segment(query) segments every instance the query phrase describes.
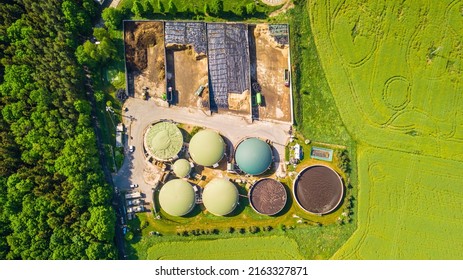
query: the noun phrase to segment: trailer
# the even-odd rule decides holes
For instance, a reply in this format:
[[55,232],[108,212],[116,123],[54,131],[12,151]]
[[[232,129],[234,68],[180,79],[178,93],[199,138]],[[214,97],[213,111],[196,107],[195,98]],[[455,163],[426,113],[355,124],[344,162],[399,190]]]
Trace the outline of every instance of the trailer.
[[262,96],[260,92],[257,92],[256,95],[256,102],[259,107],[262,103]]
[[195,92],[195,96],[199,96],[197,97],[201,96],[201,94],[205,88],[205,87],[204,85],[200,85],[199,87]]
[[139,192],[131,192],[133,193],[129,193],[125,194],[125,198],[128,199],[142,198],[141,197],[141,193]]
[[172,104],[173,100],[173,89],[170,85],[167,89],[167,94],[166,92],[167,98],[167,100],[169,104]]

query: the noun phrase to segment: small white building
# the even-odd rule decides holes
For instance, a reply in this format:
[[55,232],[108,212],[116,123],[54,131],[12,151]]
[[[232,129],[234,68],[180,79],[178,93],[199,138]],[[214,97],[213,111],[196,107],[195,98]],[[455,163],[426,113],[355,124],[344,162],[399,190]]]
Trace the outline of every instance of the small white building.
[[301,146],[298,144],[297,143],[294,147],[294,158],[298,160],[301,160],[302,158]]

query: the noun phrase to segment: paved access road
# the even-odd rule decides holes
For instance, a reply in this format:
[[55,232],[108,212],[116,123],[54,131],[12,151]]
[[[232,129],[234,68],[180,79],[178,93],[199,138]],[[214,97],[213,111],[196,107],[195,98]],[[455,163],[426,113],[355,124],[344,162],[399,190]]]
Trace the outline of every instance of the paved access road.
[[227,114],[214,114],[211,116],[206,114],[202,111],[197,109],[178,107],[174,106],[169,108],[159,106],[151,99],[147,101],[130,97],[123,106],[129,109],[124,115],[123,119],[127,129],[128,138],[127,144],[135,146],[135,153],[127,153],[122,167],[113,177],[115,185],[121,190],[128,189],[130,184],[134,183],[139,184],[139,190],[147,195],[144,201],[151,202],[151,190],[152,186],[144,182],[143,175],[143,171],[145,167],[145,158],[143,152],[143,143],[144,131],[149,125],[162,119],[168,119],[180,123],[191,124],[197,126],[206,127],[218,131],[235,145],[241,140],[246,137],[258,137],[268,139],[272,142],[279,155],[275,155],[276,161],[284,161],[284,146],[289,138],[290,124],[274,123],[259,121],[255,121],[251,124],[250,120],[239,116]]

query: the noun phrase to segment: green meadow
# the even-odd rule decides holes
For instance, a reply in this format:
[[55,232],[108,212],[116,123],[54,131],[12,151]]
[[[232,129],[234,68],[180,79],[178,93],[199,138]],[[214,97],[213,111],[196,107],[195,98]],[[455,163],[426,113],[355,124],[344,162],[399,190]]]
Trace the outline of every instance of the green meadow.
[[461,183],[463,179],[463,163],[432,157],[392,151],[386,149],[368,148],[361,147],[358,152],[360,190],[359,188],[358,228],[350,240],[334,255],[334,259],[461,259],[461,244],[463,244],[463,219],[461,215],[463,211],[463,189]]
[[463,98],[463,26],[462,1],[456,1],[331,1],[309,1],[308,8],[313,34],[323,68],[343,122],[356,141],[368,145],[462,161],[463,157]]
[[310,1],[307,8],[320,60],[343,122],[350,134],[360,145],[357,150],[359,188],[358,201],[358,227],[353,236],[332,258],[343,259],[461,259],[461,245],[463,241],[463,221],[461,214],[463,207],[463,161],[463,74],[463,3],[459,1],[325,1]]
[[255,259],[267,259],[271,260],[286,259],[290,260],[297,259],[303,259],[298,249],[297,243],[293,240],[289,238],[280,236],[266,236],[268,237],[250,238],[237,238],[180,242],[159,243],[148,249],[148,259],[163,259],[178,260],[185,259],[206,260],[221,259],[232,260]]

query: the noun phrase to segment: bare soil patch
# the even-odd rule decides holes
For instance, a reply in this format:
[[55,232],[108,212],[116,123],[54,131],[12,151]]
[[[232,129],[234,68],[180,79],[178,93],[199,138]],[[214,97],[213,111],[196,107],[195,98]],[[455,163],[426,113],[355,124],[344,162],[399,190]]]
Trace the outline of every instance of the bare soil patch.
[[[250,113],[250,94],[249,90],[245,90],[243,93],[230,93],[228,94],[228,98],[229,110],[234,113],[245,115],[249,115]],[[227,109],[222,109],[222,108],[218,111],[225,110]]]
[[[269,17],[273,17],[277,16],[282,13],[284,13],[290,9],[294,8],[294,4],[293,1],[288,0],[281,8],[273,12],[269,15]],[[261,0],[265,3],[267,1],[263,0]],[[280,1],[281,3],[279,4],[281,4],[285,1]]]
[[258,113],[258,118],[283,121],[287,122],[291,122],[291,99],[289,87],[285,87],[285,81],[284,77],[285,69],[289,69],[288,59],[289,53],[289,44],[278,44],[271,35],[267,24],[258,24],[250,29],[252,38],[255,42],[255,53],[251,52],[251,56],[255,54],[255,58],[251,57],[251,61],[255,61],[255,72],[254,74],[261,89],[262,99],[262,104],[259,108]]
[[260,0],[265,4],[271,6],[277,6],[282,4],[288,1],[289,0]]
[[163,37],[164,28],[162,22],[140,22],[124,21],[125,39],[125,51],[127,66],[129,89],[129,94],[139,97],[143,97],[144,93],[143,89],[148,87],[148,92],[150,96],[161,96],[165,91],[165,67],[164,36]]
[[[169,45],[165,47],[168,49],[168,60],[166,72],[168,79],[171,78],[174,80],[175,93],[176,97],[176,105],[183,107],[193,108],[197,108],[205,110],[209,110],[209,98],[208,75],[208,64],[207,57],[203,54],[196,53],[192,45]],[[199,96],[195,95],[195,93],[201,85],[205,87]]]

